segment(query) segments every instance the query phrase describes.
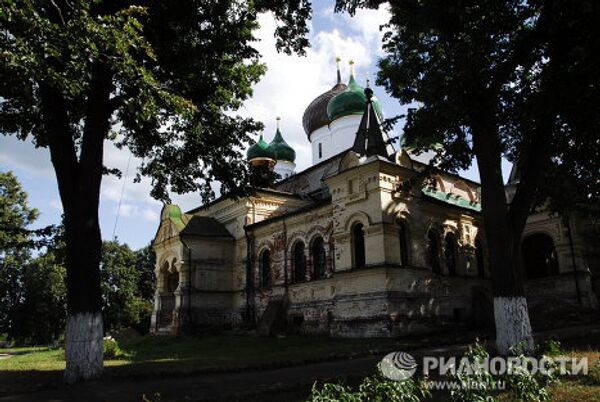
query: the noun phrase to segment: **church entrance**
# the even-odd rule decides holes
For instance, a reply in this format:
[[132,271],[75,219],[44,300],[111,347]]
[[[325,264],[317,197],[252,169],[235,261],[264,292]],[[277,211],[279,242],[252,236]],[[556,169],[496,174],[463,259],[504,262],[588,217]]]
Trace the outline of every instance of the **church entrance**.
[[176,305],[174,293],[178,287],[179,283],[179,274],[177,271],[174,263],[170,264],[166,263],[161,272],[161,277],[162,285],[160,288],[160,310],[157,319],[158,329],[168,330],[173,323],[175,306]]

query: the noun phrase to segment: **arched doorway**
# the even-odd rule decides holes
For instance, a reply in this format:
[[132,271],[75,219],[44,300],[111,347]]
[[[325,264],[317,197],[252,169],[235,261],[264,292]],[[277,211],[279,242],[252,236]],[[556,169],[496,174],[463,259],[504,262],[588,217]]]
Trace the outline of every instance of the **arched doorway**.
[[521,245],[521,251],[523,264],[527,278],[532,279],[545,277],[555,275],[559,273],[559,269],[558,260],[553,240],[550,236],[544,233],[536,233],[525,237]]

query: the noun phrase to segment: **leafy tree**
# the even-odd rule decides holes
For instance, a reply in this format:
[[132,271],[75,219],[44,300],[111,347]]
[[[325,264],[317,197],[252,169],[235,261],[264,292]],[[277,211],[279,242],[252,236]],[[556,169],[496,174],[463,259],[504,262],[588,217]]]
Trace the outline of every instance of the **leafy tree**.
[[107,139],[145,160],[137,174],[152,177],[152,196],[167,200],[169,187],[176,192],[199,190],[205,200],[213,195],[210,184],[216,180],[222,183],[222,191],[238,192],[244,188],[248,175],[240,150],[261,124],[234,115],[265,70],[253,45],[258,13],[270,10],[283,22],[276,32],[279,49],[301,52],[306,45],[306,20],[311,16],[308,0],[261,0],[245,2],[231,0],[141,1],[63,0],[0,0],[0,133],[24,139],[32,136],[35,146],[49,149],[64,212],[68,307],[65,381],[71,382],[98,376],[102,369],[102,300],[100,282],[101,235],[98,220],[99,193],[103,173],[121,173],[103,165],[103,148]]
[[14,174],[10,171],[5,173],[0,172],[0,332],[6,333],[10,339],[14,338],[17,311],[23,300],[23,281],[24,269],[30,259],[30,252],[27,246],[31,239],[27,227],[37,219],[38,211],[28,205],[26,192],[22,188]]
[[[455,170],[468,167],[476,157],[481,180],[482,212],[493,283],[497,346],[500,352],[507,353],[510,346],[524,340],[531,344],[531,331],[524,291],[520,254],[520,239],[526,220],[532,209],[549,199],[554,210],[562,211],[586,205],[597,205],[599,199],[598,174],[600,170],[600,115],[597,108],[600,102],[600,39],[595,27],[600,19],[600,3],[594,0],[469,1],[405,0],[390,3],[391,19],[384,38],[385,57],[380,61],[379,83],[404,104],[418,102],[419,107],[410,109],[406,117],[405,134],[408,143],[426,149],[435,143],[444,145],[436,158],[444,169]],[[518,172],[513,195],[507,197],[501,170],[502,156],[514,162]],[[359,7],[376,7],[384,2],[377,0],[337,0],[336,9],[354,11]]]
[[146,281],[148,276],[147,265],[142,264],[140,271],[140,253],[132,250],[125,244],[120,244],[116,241],[108,241],[103,243],[102,252],[101,269],[100,267],[103,298],[103,305],[102,309],[106,332],[110,333],[119,329],[132,326],[142,332],[146,332],[149,328],[152,309],[151,297],[147,295],[148,290]]
[[153,302],[156,288],[156,279],[155,270],[156,256],[151,244],[145,247],[136,251],[136,269],[139,275],[138,286],[138,290],[141,298],[144,300]]
[[66,315],[66,271],[60,254],[50,250],[30,262],[25,268],[23,278],[23,301],[17,311],[16,338],[25,343],[32,344],[50,344],[53,340],[57,340],[64,334]]

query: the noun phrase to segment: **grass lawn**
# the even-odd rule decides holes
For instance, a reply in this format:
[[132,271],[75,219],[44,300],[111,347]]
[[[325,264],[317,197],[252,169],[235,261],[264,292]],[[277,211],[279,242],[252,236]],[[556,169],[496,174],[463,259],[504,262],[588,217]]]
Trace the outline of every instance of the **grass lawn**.
[[[364,354],[372,350],[390,350],[413,347],[421,344],[422,340],[408,340],[400,342],[390,338],[376,339],[337,339],[322,337],[312,337],[290,336],[283,338],[265,338],[245,336],[228,336],[223,335],[198,338],[145,337],[119,342],[123,354],[117,358],[105,360],[105,378],[120,378],[177,376],[215,370],[234,370],[250,366],[255,367],[300,364],[306,361],[334,358],[339,355]],[[29,347],[25,348],[0,349],[0,353],[11,354],[8,358],[0,359],[0,394],[27,391],[58,384],[65,366],[64,349],[53,349],[45,347]]]
[[600,352],[596,350],[575,349],[567,352],[566,355],[580,358],[587,357],[589,364],[589,372],[587,376],[569,377],[563,377],[560,382],[551,386],[550,391],[552,401],[563,402],[581,401],[592,402],[600,402]]
[[[356,354],[364,354],[370,351],[407,350],[429,343],[442,343],[439,339],[396,340],[387,338],[381,339],[335,339],[331,338],[290,336],[285,338],[263,338],[244,336],[228,336],[222,335],[198,338],[144,337],[120,342],[123,354],[118,358],[105,361],[105,378],[117,381],[151,377],[180,376],[214,370],[233,370],[248,367],[287,365]],[[64,350],[44,347],[30,347],[26,348],[0,349],[0,395],[32,391],[37,389],[61,386],[62,371],[65,365]],[[551,400],[560,402],[583,401],[600,401],[600,354],[598,341],[585,339],[577,343],[564,345],[565,355],[588,358],[590,370],[589,375],[576,377],[563,377],[560,382],[550,387]],[[282,395],[289,402],[304,400],[309,391],[308,386],[256,397],[259,401],[281,400]],[[10,354],[9,358],[2,358],[1,354]],[[250,396],[246,401],[254,401]]]

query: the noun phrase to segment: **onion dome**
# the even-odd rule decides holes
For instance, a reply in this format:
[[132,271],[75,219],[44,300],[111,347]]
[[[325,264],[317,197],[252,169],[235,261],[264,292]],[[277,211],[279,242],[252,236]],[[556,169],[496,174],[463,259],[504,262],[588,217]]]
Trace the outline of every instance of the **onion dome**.
[[337,65],[337,82],[331,89],[314,99],[305,110],[302,121],[305,132],[308,136],[313,132],[319,128],[327,125],[331,122],[327,114],[327,106],[330,100],[336,95],[345,90],[347,86],[341,82],[341,76],[339,66],[340,59],[336,59]]
[[[353,71],[352,70],[348,86],[345,90],[331,98],[327,106],[327,112],[328,118],[332,121],[343,116],[354,115],[362,115],[364,112],[367,99],[363,89],[355,80]],[[381,105],[378,99],[373,96],[372,101],[373,107],[381,120],[383,117]],[[352,69],[353,62],[351,60],[350,64]]]
[[257,159],[268,159],[275,160],[276,157],[274,152],[264,140],[262,134],[259,136],[259,141],[250,147],[247,152],[247,159],[250,161]]
[[294,149],[286,143],[280,131],[279,124],[280,119],[281,118],[277,117],[277,128],[275,136],[273,140],[269,145],[269,147],[275,154],[275,160],[281,160],[291,162],[295,162],[296,153]]

